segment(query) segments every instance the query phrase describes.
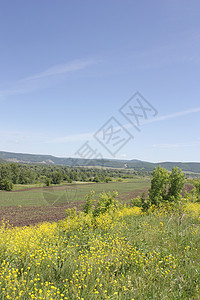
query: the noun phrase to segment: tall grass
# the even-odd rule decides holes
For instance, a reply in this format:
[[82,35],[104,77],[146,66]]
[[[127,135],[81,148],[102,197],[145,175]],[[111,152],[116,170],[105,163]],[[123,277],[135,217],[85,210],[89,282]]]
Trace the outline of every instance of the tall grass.
[[96,217],[89,214],[71,212],[65,220],[56,224],[44,223],[33,227],[11,228],[4,222],[0,230],[0,299],[103,299],[200,299],[200,293],[200,221],[199,216],[200,204],[194,203],[183,212],[167,211],[163,209],[153,211],[147,214],[142,214],[140,208],[134,207],[130,208],[124,207],[118,210],[107,212]]

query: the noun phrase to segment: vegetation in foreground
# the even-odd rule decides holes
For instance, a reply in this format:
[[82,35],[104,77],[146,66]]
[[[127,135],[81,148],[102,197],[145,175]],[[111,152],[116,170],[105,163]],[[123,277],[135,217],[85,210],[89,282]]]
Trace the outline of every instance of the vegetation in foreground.
[[[128,207],[120,205],[116,200],[117,193],[101,193],[96,201],[94,191],[87,195],[85,204],[82,212],[77,212],[76,209],[68,210],[66,219],[57,223],[45,223],[35,226],[19,228],[13,228],[6,222],[2,223],[0,230],[0,299],[41,299],[45,300],[56,299],[176,299],[200,299],[200,248],[200,218],[199,185],[197,181],[193,192],[182,198],[180,194],[184,179],[179,169],[174,169],[170,174],[159,168],[154,171],[148,199],[137,199],[140,204],[146,201],[152,205],[147,209],[145,205]],[[151,199],[152,194],[157,191],[156,195]]]
[[102,214],[100,202],[95,214],[73,211],[69,211],[66,220],[58,223],[44,223],[33,227],[11,228],[3,223],[0,232],[0,299],[7,299],[152,299],[198,299],[200,295],[200,251],[199,247],[200,241],[200,203],[188,203],[185,207],[175,206],[168,210],[163,208],[155,209],[151,208],[148,214],[142,213],[140,207],[127,207],[115,208],[112,202]]

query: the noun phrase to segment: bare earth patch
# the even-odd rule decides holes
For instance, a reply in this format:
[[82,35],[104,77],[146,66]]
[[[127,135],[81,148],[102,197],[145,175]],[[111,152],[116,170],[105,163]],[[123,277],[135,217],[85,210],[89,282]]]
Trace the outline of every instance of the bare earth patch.
[[[10,221],[8,222],[14,226],[28,226],[43,222],[52,222],[64,219],[66,215],[65,209],[76,207],[77,210],[81,210],[83,206],[85,201],[76,201],[78,202],[62,203],[46,206],[33,206],[21,207],[17,206],[1,207],[0,210],[0,221],[4,219]],[[125,193],[119,195],[118,200],[123,203],[129,203],[130,199],[134,198],[138,196],[141,196],[143,192],[148,193],[148,187],[143,189],[138,189],[131,192]],[[186,192],[190,192],[194,186],[188,184],[185,187]]]
[[60,220],[65,218],[66,215],[65,210],[69,208],[78,207],[76,208],[80,210],[84,202],[85,201],[82,202],[62,203],[58,205],[40,206],[33,206],[21,207],[17,206],[7,207],[2,207],[0,211],[0,220],[9,220],[9,223],[13,225],[14,226],[27,226],[43,222],[52,222]]

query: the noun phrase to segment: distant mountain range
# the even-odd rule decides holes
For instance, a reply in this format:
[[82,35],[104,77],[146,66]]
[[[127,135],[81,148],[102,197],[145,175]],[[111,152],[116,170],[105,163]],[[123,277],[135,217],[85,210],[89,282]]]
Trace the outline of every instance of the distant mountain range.
[[78,166],[100,166],[114,168],[120,168],[133,169],[137,171],[142,171],[140,170],[149,171],[153,171],[154,168],[160,165],[160,166],[170,170],[175,166],[179,167],[185,172],[189,172],[200,173],[200,163],[196,162],[168,162],[152,163],[144,161],[136,160],[137,159],[129,160],[105,159],[90,159],[92,160],[77,158],[60,158],[49,155],[26,154],[18,153],[6,152],[0,151],[0,162],[4,161],[9,162],[25,163],[34,164],[50,164],[55,165]]

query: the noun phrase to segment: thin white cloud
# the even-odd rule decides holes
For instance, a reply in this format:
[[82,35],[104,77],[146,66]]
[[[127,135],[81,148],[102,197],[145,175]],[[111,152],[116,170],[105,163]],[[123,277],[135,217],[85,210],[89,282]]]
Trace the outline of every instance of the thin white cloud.
[[195,108],[179,112],[178,112],[171,114],[170,114],[163,116],[158,117],[151,121],[154,121],[152,122],[162,121],[175,118],[185,116],[193,113],[200,112],[200,107],[196,107],[198,108]]
[[[157,118],[142,121],[140,124],[143,125],[156,122],[165,121],[170,119],[174,119],[184,116],[199,112],[200,112],[200,107],[195,107],[197,108],[194,108],[187,110],[174,113],[158,117],[155,117]],[[127,124],[126,128],[128,128],[132,127],[131,125]]]
[[[62,137],[55,138],[51,140],[48,141],[48,143],[58,143],[77,142],[91,140],[93,139],[94,132],[88,132],[90,133],[86,133],[70,135]],[[144,122],[144,123],[140,125],[144,125],[148,123],[158,122],[167,120],[180,117],[183,116],[198,112],[200,112],[200,107],[199,107],[188,110],[179,112],[178,112],[171,114],[170,114],[163,116],[157,117],[157,118],[145,121]],[[130,124],[127,124],[122,127],[125,127],[127,129],[132,128],[134,127]],[[120,127],[115,127],[114,130],[120,129]],[[178,147],[178,146],[174,144],[173,147]],[[173,146],[168,146],[171,147]]]
[[25,81],[30,80],[43,78],[47,77],[52,76],[63,74],[80,70],[85,69],[85,68],[90,66],[96,64],[98,61],[94,59],[89,59],[87,60],[75,60],[65,64],[60,64],[52,67],[42,72],[32,76],[28,77],[22,81]]
[[79,71],[96,64],[100,61],[96,59],[83,59],[81,60],[75,60],[64,64],[56,65],[44,71],[22,79],[17,81],[17,82],[10,84],[10,85],[7,89],[1,90],[0,91],[0,98],[4,99],[5,98],[9,96],[19,95],[22,94],[30,92],[38,89],[41,88],[47,87],[58,80],[59,79],[60,81],[60,75],[67,75],[73,72]]
[[[0,137],[2,138],[6,136],[11,135],[20,138],[20,140],[29,138],[30,139],[34,138],[36,139],[43,140],[43,143],[54,144],[61,144],[77,142],[86,142],[86,141],[94,139],[93,134],[94,136],[94,132],[91,132],[78,134],[63,136],[51,139],[50,140],[48,135],[45,136],[37,133],[32,133],[30,136],[30,133],[20,132],[21,133],[15,132],[5,132],[0,131]],[[158,117],[154,119],[148,120],[142,125],[144,125],[147,123],[157,122],[164,121],[175,118],[188,115],[194,113],[200,112],[200,107],[197,107],[192,109],[174,113],[163,116]],[[154,144],[153,147],[168,148],[172,148],[185,147],[194,146],[198,144],[200,144],[200,141],[196,141],[191,143],[183,144]],[[127,128],[127,129],[132,127],[132,125],[128,124],[123,126]],[[118,130],[118,127],[114,128]]]

